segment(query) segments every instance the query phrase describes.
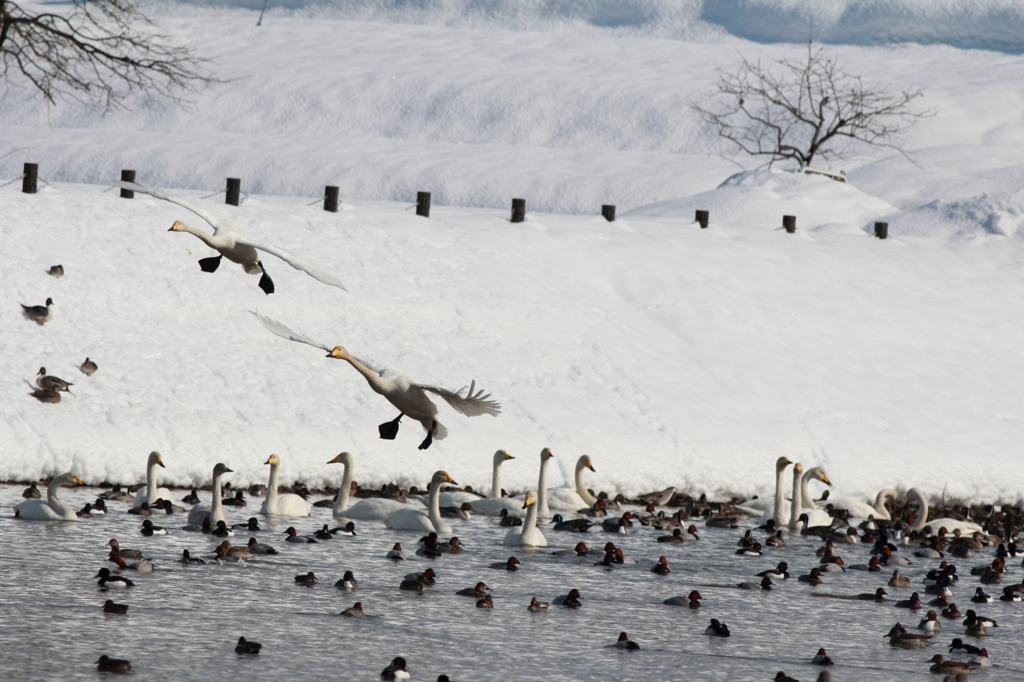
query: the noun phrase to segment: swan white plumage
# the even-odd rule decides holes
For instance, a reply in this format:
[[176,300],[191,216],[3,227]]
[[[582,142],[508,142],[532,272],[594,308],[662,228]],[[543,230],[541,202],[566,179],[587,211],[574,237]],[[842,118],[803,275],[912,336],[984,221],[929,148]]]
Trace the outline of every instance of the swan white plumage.
[[[157,487],[156,480],[156,467],[165,468],[161,454],[156,451],[152,451],[148,457],[147,464],[147,485],[138,490],[132,503],[133,508],[141,507],[143,502],[153,506],[158,499],[172,500],[172,493],[169,489]],[[149,490],[156,490],[155,495],[150,495]]]
[[343,480],[336,499],[332,514],[337,519],[374,520],[382,520],[400,509],[414,509],[414,507],[396,500],[384,498],[370,498],[360,500],[350,507],[349,502],[351,485],[354,471],[353,456],[347,452],[343,452],[327,463],[339,463],[344,465]]
[[384,519],[384,524],[389,528],[397,530],[410,530],[422,532],[428,532],[433,531],[439,534],[450,534],[453,529],[440,517],[439,500],[440,486],[446,483],[455,483],[445,471],[436,471],[432,478],[429,487],[429,500],[427,512],[416,509],[400,509]]
[[205,518],[210,518],[211,525],[216,525],[217,521],[228,522],[223,511],[221,493],[221,479],[223,474],[233,472],[224,463],[217,463],[213,470],[212,493],[212,505],[196,505],[189,511],[188,524],[201,524]]
[[48,486],[46,499],[28,499],[14,506],[15,517],[26,520],[77,522],[78,518],[75,509],[62,502],[57,495],[59,487],[63,485],[84,485],[83,481],[73,472],[68,472],[55,477]]
[[874,506],[860,499],[852,498],[843,498],[832,501],[834,508],[847,510],[852,518],[866,519],[871,515],[877,520],[890,520],[891,516],[885,504],[887,498],[892,498],[894,502],[898,497],[897,491],[890,489],[882,489],[876,496]]
[[781,527],[783,523],[784,513],[783,505],[784,499],[783,489],[784,485],[784,472],[786,468],[790,463],[789,459],[783,456],[778,458],[776,464],[776,488],[775,493],[773,518],[777,526]]
[[259,514],[292,517],[300,517],[309,516],[312,505],[300,496],[293,493],[282,494],[278,493],[280,459],[276,454],[272,454],[265,463],[271,466],[266,496]]
[[225,257],[234,262],[239,263],[248,274],[263,274],[259,286],[268,294],[273,293],[274,286],[257,254],[257,250],[276,256],[294,268],[303,271],[319,281],[345,290],[343,284],[335,277],[321,268],[298,258],[284,249],[244,238],[240,229],[236,224],[192,201],[167,194],[164,190],[136,183],[123,181],[110,181],[113,185],[129,190],[140,192],[182,206],[205,220],[214,230],[212,236],[177,220],[168,231],[181,231],[191,233],[221,255],[201,260],[200,264],[203,271],[212,272],[217,269],[221,257]]
[[[808,481],[813,480],[818,480],[830,486],[832,485],[822,467],[813,467],[806,471],[800,479],[800,495],[798,499],[794,494],[794,500],[799,499],[799,503],[792,505],[808,515],[808,527],[832,525],[833,518],[826,512],[816,506],[808,490]],[[790,530],[794,529],[796,520],[791,518]]]
[[522,506],[528,510],[524,523],[520,526],[510,528],[503,540],[503,546],[520,546],[547,547],[547,541],[541,530],[537,526],[537,516],[538,492],[532,490],[527,492]]
[[760,497],[748,500],[737,506],[739,510],[752,516],[763,516],[770,511],[772,514],[771,518],[776,519],[776,523],[779,523],[778,519],[788,519],[790,514],[790,506],[784,495],[785,480],[783,472],[790,463],[787,457],[779,457],[776,462],[776,470],[775,493],[773,497]]
[[283,324],[253,312],[262,325],[270,332],[289,340],[303,343],[327,351],[329,357],[346,361],[363,376],[373,391],[385,397],[401,413],[395,420],[379,425],[381,438],[392,440],[397,433],[399,420],[406,415],[420,423],[428,434],[418,449],[427,449],[434,439],[441,440],[447,436],[447,429],[436,419],[437,407],[427,395],[427,391],[442,398],[457,412],[469,417],[487,414],[497,416],[501,410],[500,405],[481,390],[475,390],[475,380],[467,387],[455,391],[413,381],[410,377],[389,369],[379,368],[368,362],[352,355],[342,346],[328,347],[293,331]]
[[[501,496],[501,488],[500,467],[504,461],[515,458],[502,449],[498,449],[492,457],[492,484],[490,497],[464,500],[471,503],[473,512],[491,516],[499,516],[502,509],[508,510],[508,515],[520,517],[524,516],[522,500]],[[446,492],[441,495],[441,506],[456,506],[447,504],[445,498]]]
[[589,469],[595,472],[591,459],[588,455],[583,455],[577,460],[574,477],[575,488],[562,487],[547,489],[547,504],[549,510],[560,511],[569,511],[576,512],[592,506],[597,503],[597,498],[590,494],[583,481],[583,469]]
[[801,479],[803,472],[802,464],[795,463],[792,471],[793,477],[792,500],[790,506],[790,516],[788,524],[788,529],[792,531],[796,530],[800,518],[802,493],[801,490]]
[[923,494],[915,488],[910,488],[906,494],[906,504],[916,503],[919,508],[917,519],[907,530],[913,531],[923,529],[927,524],[936,532],[944,526],[949,534],[958,529],[970,533],[983,530],[979,524],[946,517],[928,521],[929,505]]

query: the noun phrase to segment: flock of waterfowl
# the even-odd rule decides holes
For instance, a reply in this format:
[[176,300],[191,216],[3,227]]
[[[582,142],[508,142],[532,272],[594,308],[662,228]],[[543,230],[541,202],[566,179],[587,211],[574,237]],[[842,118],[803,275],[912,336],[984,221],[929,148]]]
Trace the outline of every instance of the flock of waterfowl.
[[[594,532],[617,537],[646,532],[652,548],[701,543],[701,533],[735,533],[737,562],[775,552],[800,538],[807,552],[752,575],[759,579],[734,584],[694,583],[687,594],[666,599],[664,605],[714,611],[714,593],[738,588],[764,594],[791,580],[824,600],[854,600],[900,610],[883,636],[893,648],[913,650],[940,644],[936,638],[944,630],[955,636],[945,652],[920,661],[928,671],[955,679],[993,665],[983,639],[998,625],[993,617],[975,611],[990,603],[1022,601],[1024,582],[1005,581],[1011,559],[1018,555],[1015,539],[1024,523],[1021,509],[954,505],[929,521],[930,508],[923,495],[911,488],[901,504],[895,491],[882,491],[879,505],[860,519],[835,503],[803,497],[805,479],[832,485],[824,471],[805,473],[799,465],[793,466],[793,499],[784,499],[784,475],[790,460],[780,457],[776,464],[777,485],[774,499],[714,503],[677,493],[672,489],[634,500],[595,495],[584,486],[583,471],[594,468],[591,458],[584,455],[577,462],[575,487],[548,489],[545,484],[550,449],[541,452],[538,488],[513,499],[501,489],[501,465],[514,457],[499,449],[491,459],[493,488],[489,497],[458,489],[448,472],[437,471],[430,480],[425,503],[414,502],[415,492],[390,497],[364,497],[350,506],[352,494],[367,494],[353,485],[353,456],[345,451],[326,463],[344,465],[338,493],[315,506],[329,506],[338,525],[304,533],[292,526],[285,533],[285,542],[300,546],[357,534],[354,520],[375,522],[360,528],[359,533],[415,532],[416,551],[407,553],[399,541],[379,560],[401,562],[411,559],[473,562],[450,525],[475,514],[492,515],[501,545],[522,548],[526,553],[480,567],[515,573],[542,554],[611,571],[639,563],[612,542],[599,542],[594,549],[579,541]],[[180,564],[256,562],[279,551],[251,536],[246,543],[232,544],[233,534],[263,531],[256,518],[232,525],[225,513],[222,478],[232,470],[220,462],[214,467],[211,505],[195,504],[187,514],[188,525],[170,524],[174,514],[186,512],[171,501],[171,491],[157,486],[157,470],[166,466],[159,452],[148,457],[146,484],[133,495],[113,490],[96,501],[104,511],[113,500],[129,503],[126,513],[141,516],[143,536],[192,532],[218,543],[207,559],[184,550]],[[74,521],[98,512],[90,505],[78,512],[58,499],[59,486],[83,484],[72,472],[51,480],[45,499],[28,499],[14,507],[18,519]],[[161,570],[143,551],[127,549],[111,539],[108,558],[115,566],[101,568],[95,576],[102,591],[136,586],[127,575]],[[309,517],[313,506],[303,495],[278,491],[280,458],[271,454],[269,478],[260,515],[298,519]],[[519,607],[533,613],[582,608],[587,598],[575,587],[547,602],[533,598]],[[847,570],[880,574],[874,592],[844,594],[839,579]],[[429,568],[407,574],[394,589],[423,593],[437,589],[439,574]],[[478,609],[498,609],[486,580],[454,592],[473,599]],[[665,552],[648,567],[653,579],[673,580],[671,564],[687,555]],[[962,615],[952,596],[964,583],[977,579],[969,608]],[[711,618],[703,634],[717,638],[730,638],[734,633],[721,618]],[[809,662],[825,668],[816,679],[831,680],[832,657],[820,647]],[[382,672],[383,679],[401,679],[408,674],[404,658],[397,658]],[[634,651],[643,648],[623,631],[609,647]],[[548,534],[573,538],[566,548],[547,553]],[[97,662],[98,670],[128,670],[128,661],[107,658]],[[357,578],[348,570],[334,585],[347,593],[357,589]],[[968,571],[959,572],[952,560],[977,556],[986,558]],[[370,617],[360,600],[339,614],[348,618]],[[313,571],[293,576],[296,585],[313,587],[319,580]],[[260,646],[241,638],[235,651],[254,656]],[[129,606],[108,600],[102,606],[105,613],[124,613]],[[790,562],[811,565],[806,575],[790,574]],[[758,527],[750,524],[765,504],[772,504]],[[868,559],[863,563],[844,560],[837,549]],[[1002,594],[994,598],[984,591],[998,585]],[[821,547],[805,546],[808,538],[821,539]],[[894,594],[901,589],[912,594],[902,600]],[[780,670],[774,680],[793,680]],[[40,494],[33,487],[24,492],[28,498]],[[978,640],[978,646],[965,643],[965,637]],[[194,491],[184,499],[197,502]],[[826,517],[828,523],[808,523]]]

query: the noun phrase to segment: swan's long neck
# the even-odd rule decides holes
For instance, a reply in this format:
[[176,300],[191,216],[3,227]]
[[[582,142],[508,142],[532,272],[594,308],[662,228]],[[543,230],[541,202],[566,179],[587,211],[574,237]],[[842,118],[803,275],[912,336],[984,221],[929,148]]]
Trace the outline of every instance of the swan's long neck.
[[222,474],[218,474],[213,477],[212,492],[212,501],[210,510],[212,523],[216,525],[216,521],[224,518],[222,507],[221,478]]
[[69,506],[59,499],[57,494],[60,487],[65,482],[58,477],[53,479],[47,488],[47,503],[55,512],[65,517],[68,512],[74,513]]
[[380,394],[385,394],[385,390],[379,374],[375,372],[350,356],[347,355],[343,358],[361,374],[362,374],[374,391]]
[[538,482],[538,499],[535,505],[538,509],[536,510],[537,514],[540,518],[550,518],[550,513],[548,505],[547,469],[550,458],[542,458]]
[[334,517],[344,517],[344,511],[348,509],[351,485],[353,474],[352,468],[347,462],[343,462],[344,470],[342,483],[337,496],[333,510]]
[[500,468],[503,460],[496,460],[493,465],[491,497],[494,498],[501,498],[501,491]]
[[890,515],[888,510],[885,506],[886,499],[890,496],[894,499],[898,498],[898,493],[896,491],[889,489],[882,489],[877,495],[873,506],[878,515],[878,519],[890,519]]
[[522,536],[526,537],[528,533],[537,528],[537,520],[538,516],[537,501],[527,507],[527,514],[522,527]]
[[907,491],[907,500],[910,501],[912,497],[919,503],[919,510],[918,517],[915,521],[909,528],[910,531],[921,530],[927,523],[929,511],[929,505],[924,495],[919,492],[915,487]]
[[777,475],[775,495],[775,501],[773,518],[777,525],[781,525],[783,513],[783,491],[785,483],[785,467],[777,468]]
[[178,230],[189,233],[195,236],[205,243],[208,246],[215,249],[223,248],[224,245],[216,243],[214,237],[198,229],[179,221],[178,222]]
[[819,477],[824,471],[819,467],[813,467],[804,472],[801,482],[801,503],[803,508],[809,508],[816,509],[817,507],[809,491],[808,482],[812,479]]
[[444,524],[440,514],[439,505],[439,499],[441,483],[433,483],[430,488],[428,506],[428,517],[434,527],[435,531],[439,533]]
[[147,472],[147,502],[151,505],[156,501],[157,497],[156,490],[157,492],[156,473],[157,463],[154,461],[149,464]]
[[271,464],[268,484],[267,497],[267,507],[273,514],[276,509],[278,499],[279,471],[279,464]]
[[585,485],[583,478],[583,471],[586,465],[582,461],[577,463],[575,473],[575,486],[577,494],[589,505],[593,505],[596,504],[597,500],[594,496],[590,494]]
[[793,473],[793,486],[790,518],[788,528],[792,531],[796,529],[801,511],[803,498],[801,473],[799,469],[795,469]]

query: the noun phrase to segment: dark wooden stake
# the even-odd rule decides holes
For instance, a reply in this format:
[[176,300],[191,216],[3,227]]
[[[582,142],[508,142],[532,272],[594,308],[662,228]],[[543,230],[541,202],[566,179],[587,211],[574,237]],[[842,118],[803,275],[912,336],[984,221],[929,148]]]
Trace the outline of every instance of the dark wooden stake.
[[703,229],[708,227],[709,223],[709,211],[699,209],[695,211],[695,221],[699,223],[700,227]]
[[416,215],[429,218],[431,202],[431,192],[419,191],[417,192],[416,207]]
[[226,203],[231,205],[238,206],[240,197],[240,179],[236,178],[228,178],[226,188]]
[[512,209],[511,222],[516,223],[524,221],[526,216],[526,200],[523,198],[512,198]]
[[[129,170],[121,169],[121,181],[130,182],[135,182],[136,176],[136,172],[133,170]],[[120,197],[123,198],[130,199],[134,198],[134,191],[122,188],[120,191]]]
[[875,222],[874,227],[874,233],[877,238],[882,239],[886,239],[888,232],[888,222]]
[[325,189],[324,202],[323,207],[325,211],[333,212],[337,212],[339,200],[339,187],[335,186],[326,186]]
[[783,215],[783,226],[787,232],[791,234],[796,232],[796,217],[789,215]]
[[609,222],[613,222],[615,219],[615,205],[602,205],[602,209],[601,212],[603,217]]
[[34,163],[25,163],[23,173],[23,193],[37,193],[38,164]]

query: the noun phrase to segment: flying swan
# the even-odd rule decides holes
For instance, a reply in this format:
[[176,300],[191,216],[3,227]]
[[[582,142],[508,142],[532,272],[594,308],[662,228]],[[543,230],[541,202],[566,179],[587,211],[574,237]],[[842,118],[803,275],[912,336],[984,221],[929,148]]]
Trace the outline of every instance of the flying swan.
[[294,268],[305,272],[321,282],[347,290],[339,280],[319,267],[298,258],[284,249],[244,238],[240,229],[237,225],[190,200],[170,195],[161,189],[127,181],[110,181],[114,186],[150,195],[156,198],[174,203],[187,209],[199,216],[215,229],[212,235],[177,220],[168,231],[187,232],[194,235],[221,255],[198,260],[203,272],[213,272],[217,270],[223,257],[241,265],[247,274],[262,274],[259,286],[267,295],[274,293],[275,287],[258,255],[257,250],[273,255],[283,260]]
[[487,414],[494,416],[500,413],[500,405],[481,390],[475,390],[475,379],[470,386],[455,391],[426,384],[416,383],[409,377],[393,370],[377,368],[373,364],[352,355],[342,346],[328,347],[293,331],[281,323],[250,311],[268,331],[289,340],[303,343],[328,351],[327,357],[345,360],[363,375],[373,391],[384,396],[400,413],[395,419],[378,426],[381,439],[392,440],[396,437],[401,417],[407,416],[420,422],[427,434],[419,449],[424,450],[430,447],[433,440],[443,440],[447,435],[447,429],[436,420],[437,408],[427,395],[427,391],[443,398],[456,411],[469,417]]

